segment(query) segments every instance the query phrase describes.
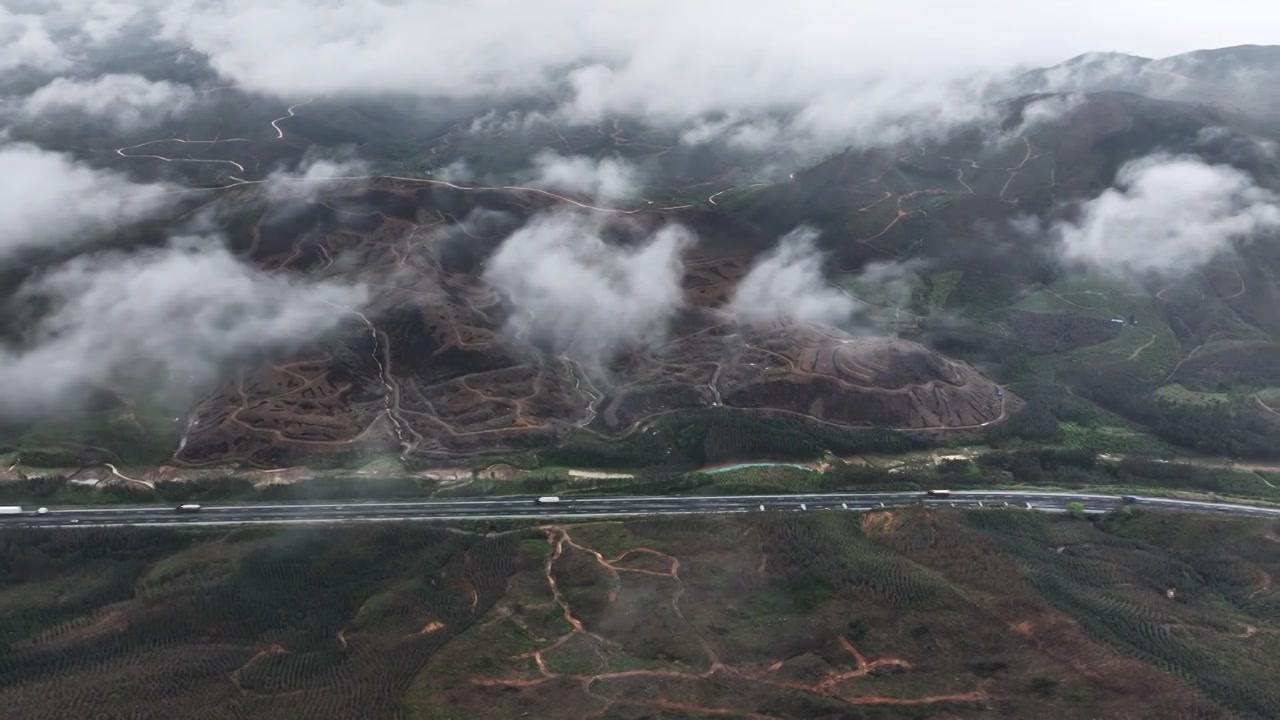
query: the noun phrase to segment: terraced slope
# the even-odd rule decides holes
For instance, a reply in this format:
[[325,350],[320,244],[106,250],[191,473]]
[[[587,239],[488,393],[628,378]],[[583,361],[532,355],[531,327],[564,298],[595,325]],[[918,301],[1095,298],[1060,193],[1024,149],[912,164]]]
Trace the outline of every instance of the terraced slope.
[[434,182],[383,178],[337,185],[303,209],[284,214],[262,205],[253,187],[233,189],[220,203],[235,220],[242,253],[256,264],[280,272],[364,282],[372,296],[367,308],[333,308],[347,317],[347,329],[335,342],[265,363],[207,397],[189,417],[176,461],[193,466],[237,461],[265,467],[305,459],[335,462],[353,452],[384,451],[415,459],[442,459],[548,445],[571,431],[616,438],[664,415],[713,408],[795,417],[841,428],[875,427],[927,432],[973,430],[1001,420],[1017,404],[969,366],[947,360],[912,342],[852,336],[834,327],[778,324],[758,330],[735,324],[716,311],[751,265],[751,253],[768,247],[773,239],[707,212],[659,207],[619,214],[616,230],[622,238],[675,220],[697,229],[699,242],[687,251],[684,286],[688,304],[664,344],[632,348],[603,372],[590,372],[572,358],[524,342],[502,329],[512,311],[481,276],[486,260],[512,232],[537,212],[581,210],[577,199],[537,191],[462,188]]

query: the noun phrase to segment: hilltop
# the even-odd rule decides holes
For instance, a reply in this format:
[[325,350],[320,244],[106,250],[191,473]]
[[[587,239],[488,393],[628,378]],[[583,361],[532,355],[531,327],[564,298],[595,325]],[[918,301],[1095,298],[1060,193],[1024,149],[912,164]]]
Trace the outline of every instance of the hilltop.
[[[749,155],[721,143],[686,143],[679,130],[623,117],[560,127],[536,98],[501,108],[455,100],[425,109],[403,99],[274,101],[213,84],[214,76],[188,59],[135,57],[153,73],[202,85],[209,107],[151,128],[116,128],[68,116],[15,127],[13,138],[58,148],[138,182],[165,182],[179,200],[155,217],[115,229],[99,246],[129,252],[166,245],[177,227],[218,241],[251,270],[299,284],[331,282],[361,286],[369,303],[331,311],[334,328],[321,337],[236,357],[198,397],[167,405],[135,387],[102,382],[82,389],[83,402],[49,416],[7,418],[0,427],[0,450],[10,459],[67,467],[98,462],[271,468],[302,464],[349,467],[391,457],[413,468],[566,447],[627,456],[674,451],[669,433],[688,423],[775,428],[835,450],[989,439],[1008,418],[1043,430],[1035,440],[1059,441],[1072,432],[1094,448],[1119,436],[1152,439],[1214,454],[1268,456],[1279,445],[1280,251],[1274,237],[1238,238],[1190,271],[1140,274],[1096,260],[1087,267],[1063,257],[1053,230],[1079,220],[1093,200],[1115,191],[1127,168],[1154,158],[1182,158],[1242,173],[1260,194],[1280,191],[1273,151],[1257,130],[1266,119],[1192,88],[1179,95],[1132,83],[1177,72],[1210,83],[1269,72],[1276,48],[1210,50],[1162,60],[1096,53],[1025,75],[1013,96],[990,103],[986,116],[939,136],[886,147],[852,147],[782,173],[793,151]],[[669,226],[686,227],[698,240],[680,251],[681,275],[667,326],[602,363],[521,331],[535,320],[485,280],[485,269],[508,240],[547,216],[590,218],[606,245],[629,253]],[[844,322],[728,323],[723,312],[742,280],[789,232],[815,227],[821,270],[802,285],[846,298],[856,312]],[[532,156],[545,149],[599,161],[632,162],[647,177],[643,195],[615,203],[522,179]],[[22,347],[40,303],[16,296],[21,285],[81,251],[66,247],[32,251],[3,270],[8,297],[0,330],[11,347]],[[460,159],[471,162],[469,181],[444,178]]]
[[[837,428],[873,428],[942,433],[980,428],[1008,416],[1018,399],[998,397],[992,381],[911,341],[853,336],[835,327],[777,325],[767,329],[744,329],[716,314],[757,253],[767,247],[767,235],[725,237],[732,227],[698,209],[645,209],[619,220],[617,232],[639,234],[675,221],[701,230],[698,242],[684,253],[687,310],[660,347],[633,350],[614,360],[602,377],[567,357],[503,338],[504,309],[480,273],[492,253],[534,214],[565,206],[557,197],[528,191],[471,189],[409,180],[381,179],[332,188],[280,223],[267,212],[255,221],[237,214],[236,223],[249,223],[252,243],[242,250],[254,263],[284,272],[329,277],[348,271],[352,280],[375,278],[369,307],[350,321],[354,332],[333,344],[244,371],[238,383],[215,391],[191,412],[176,462],[189,465],[236,462],[267,466],[384,449],[413,462],[436,461],[547,446],[570,432],[615,439],[664,417],[702,410],[791,418]],[[253,205],[251,191],[221,201],[238,207]],[[424,245],[422,236],[445,239]]]

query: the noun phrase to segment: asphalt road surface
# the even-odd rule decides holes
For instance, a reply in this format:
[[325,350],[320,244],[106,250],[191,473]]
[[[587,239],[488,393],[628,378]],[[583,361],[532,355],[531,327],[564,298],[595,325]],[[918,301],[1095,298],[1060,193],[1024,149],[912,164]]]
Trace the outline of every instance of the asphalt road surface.
[[[197,512],[179,512],[171,505],[129,506],[51,507],[46,515],[35,515],[36,506],[24,506],[22,514],[0,516],[0,527],[227,526],[265,524],[338,524],[381,521],[541,520],[773,511],[861,511],[918,504],[934,507],[978,508],[983,507],[1007,507],[1064,513],[1069,503],[1081,502],[1089,513],[1102,513],[1123,506],[1122,496],[1032,491],[956,491],[945,497],[930,497],[918,492],[796,494],[786,495],[562,497],[559,503],[540,504],[532,497],[493,497],[480,499],[378,500],[278,503],[216,503],[205,505]],[[1235,504],[1138,497],[1137,506],[1147,511],[1192,512],[1280,518],[1280,508]]]

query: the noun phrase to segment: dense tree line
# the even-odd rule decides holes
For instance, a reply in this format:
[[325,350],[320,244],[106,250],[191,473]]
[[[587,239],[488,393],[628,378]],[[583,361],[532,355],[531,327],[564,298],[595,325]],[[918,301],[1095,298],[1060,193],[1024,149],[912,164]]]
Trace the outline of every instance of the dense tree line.
[[985,478],[1006,472],[1014,481],[1031,485],[1054,485],[1072,487],[1082,487],[1090,485],[1179,489],[1257,497],[1280,497],[1280,492],[1268,487],[1255,476],[1225,468],[1138,458],[1127,458],[1118,462],[1100,462],[1093,453],[1086,451],[1055,449],[1041,449],[1030,451],[989,453],[978,456],[977,462]]
[[1154,388],[1113,373],[1093,378],[1084,389],[1089,398],[1101,406],[1151,428],[1154,433],[1170,443],[1204,453],[1257,458],[1280,458],[1280,426],[1262,417],[1244,400],[1203,404],[1175,402],[1161,399],[1153,395]]
[[[282,694],[299,717],[379,717],[396,715],[404,688],[435,652],[485,614],[504,593],[515,570],[540,571],[542,557],[523,554],[522,541],[543,538],[538,530],[483,536],[418,525],[239,531],[214,535],[177,531],[91,529],[78,533],[0,532],[0,589],[88,573],[90,582],[61,599],[37,596],[0,626],[0,686],[47,688],[32,700],[48,708],[47,717],[139,717],[215,686],[212,716],[243,717],[264,713],[254,694]],[[26,643],[27,638],[59,636],[97,621],[108,607],[128,619],[107,632],[91,633],[67,643]],[[226,692],[227,677],[248,693]],[[282,651],[260,657],[255,653],[265,645]],[[34,717],[29,708],[14,716]],[[419,632],[430,621],[434,631]],[[200,545],[198,553],[180,552]]]
[[1125,373],[1109,371],[1089,374],[1079,384],[1082,397],[1075,395],[1065,387],[1033,383],[1018,384],[1010,388],[1028,400],[1027,405],[1005,422],[988,430],[987,441],[997,444],[1013,438],[1031,441],[1054,442],[1062,439],[1061,422],[1095,425],[1104,413],[1097,408],[1103,408],[1149,428],[1166,442],[1202,453],[1243,457],[1280,458],[1280,425],[1269,421],[1245,400],[1206,404],[1184,403],[1161,399],[1154,394],[1155,386],[1136,381]]
[[995,443],[1014,438],[1032,441],[1055,442],[1062,439],[1060,423],[1067,422],[1088,426],[1098,424],[1106,414],[1091,402],[1074,394],[1066,387],[1056,384],[1026,382],[1012,384],[1009,389],[1027,401],[1026,405],[1005,422],[989,428],[986,434],[988,441]]
[[842,455],[876,452],[893,453],[920,447],[923,443],[896,431],[873,429],[844,430],[788,419],[736,415],[703,417],[670,423],[659,423],[612,442],[592,443],[575,442],[539,451],[540,465],[545,466],[690,469],[704,465],[741,460],[813,460],[829,451]]
[[932,474],[921,470],[912,470],[900,472],[892,472],[888,469],[861,465],[840,465],[829,469],[820,477],[819,486],[823,491],[844,490],[857,490],[861,489],[874,490],[888,489],[899,490],[921,489],[937,484]]
[[320,477],[298,482],[266,485],[256,489],[255,496],[263,500],[297,500],[320,499],[419,497],[430,495],[436,489],[437,483],[431,480],[400,476],[374,477],[344,477]]
[[44,630],[72,620],[101,606],[129,597],[137,580],[149,562],[189,546],[195,539],[189,534],[149,529],[137,529],[126,532],[91,528],[72,533],[64,533],[25,529],[11,529],[0,534],[0,589],[81,572],[88,566],[99,567],[105,577],[102,581],[69,594],[64,600],[49,606],[20,607],[6,615],[4,623],[0,623],[0,650]]
[[806,460],[819,458],[824,452],[823,446],[809,434],[782,422],[749,418],[735,418],[705,425],[689,426],[681,430],[685,451],[705,465],[741,459],[780,460]]
[[1053,405],[1044,399],[1036,398],[1031,400],[1021,409],[1012,415],[1003,423],[990,427],[986,433],[989,443],[1014,438],[1032,441],[1042,441],[1051,442],[1060,440],[1063,434]]

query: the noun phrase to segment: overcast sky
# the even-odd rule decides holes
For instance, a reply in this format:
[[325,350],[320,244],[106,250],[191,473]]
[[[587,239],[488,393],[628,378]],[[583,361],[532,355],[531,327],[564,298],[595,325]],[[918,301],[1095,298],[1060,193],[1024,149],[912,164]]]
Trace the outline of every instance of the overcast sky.
[[[1053,64],[1087,51],[1118,51],[1159,57],[1200,48],[1275,41],[1274,24],[1280,13],[1255,0],[1224,0],[1215,3],[1147,0],[1058,2],[915,0],[892,3],[856,3],[843,0],[698,0],[601,1],[597,0],[153,0],[0,0],[0,70],[34,66],[50,72],[82,72],[94,48],[137,49],[154,40],[202,52],[221,76],[243,88],[290,99],[387,93],[460,98],[551,92],[562,93],[558,121],[590,122],[618,114],[693,125],[719,113],[754,121],[725,128],[723,133],[745,143],[891,143],[944,130],[982,116],[972,76],[987,78],[1012,67]],[[784,129],[761,124],[761,110],[795,113]]]
[[984,1],[918,0],[890,3],[853,3],[842,0],[768,0],[746,4],[733,0],[654,0],[601,3],[597,0],[272,0],[0,0],[0,69],[28,62],[67,65],[67,53],[155,26],[138,22],[158,10],[166,34],[175,42],[210,54],[219,70],[243,83],[282,93],[390,89],[455,94],[481,89],[531,87],[555,69],[595,59],[614,66],[610,75],[589,72],[576,80],[582,103],[640,103],[661,107],[691,102],[741,100],[743,95],[809,93],[831,87],[829,81],[868,74],[930,76],[1018,63],[1052,63],[1089,50],[1111,50],[1155,56],[1226,45],[1275,42],[1280,12],[1257,0],[1171,0]]
[[[603,3],[592,0],[402,0],[398,2],[302,0],[179,0],[163,4],[167,27],[217,59],[225,70],[244,78],[257,71],[262,85],[277,87],[287,78],[315,88],[348,83],[357,77],[378,85],[397,84],[411,78],[445,88],[464,82],[502,82],[530,78],[559,65],[590,57],[625,61],[625,78],[678,69],[667,80],[729,76],[774,84],[786,79],[807,87],[811,81],[798,75],[839,75],[869,71],[935,73],[1021,62],[1050,63],[1093,49],[1159,56],[1207,47],[1276,40],[1273,22],[1280,13],[1255,0],[1226,0],[1216,3],[1148,0],[1052,2],[918,0],[894,3],[851,3],[840,0],[790,0],[745,4],[732,0],[656,0]],[[403,62],[397,72],[376,78],[369,72]]]

